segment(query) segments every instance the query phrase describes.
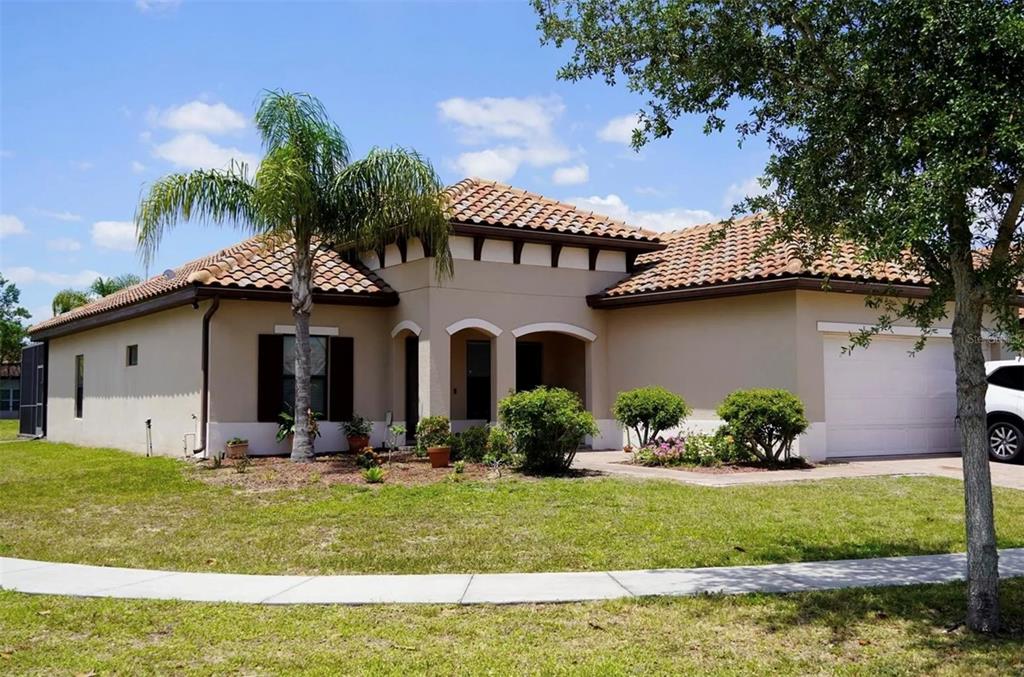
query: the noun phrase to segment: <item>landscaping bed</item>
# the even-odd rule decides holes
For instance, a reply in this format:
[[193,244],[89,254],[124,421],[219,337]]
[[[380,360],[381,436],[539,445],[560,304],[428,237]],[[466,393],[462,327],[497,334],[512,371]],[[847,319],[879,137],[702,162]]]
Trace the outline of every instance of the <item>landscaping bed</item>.
[[[798,458],[792,458],[771,466],[753,462],[723,462],[718,465],[702,465],[698,463],[681,462],[676,464],[665,464],[646,467],[660,467],[672,470],[715,475],[735,474],[769,472],[781,470],[810,470],[816,466]],[[624,465],[639,465],[630,459],[618,463]]]
[[[298,489],[312,485],[329,486],[339,484],[362,485],[381,487],[385,485],[414,486],[450,481],[485,481],[497,479],[499,474],[480,463],[467,463],[440,468],[432,468],[429,459],[416,457],[412,452],[401,451],[393,453],[388,463],[387,454],[382,454],[383,483],[369,485],[363,475],[364,468],[358,464],[355,456],[346,454],[319,457],[311,463],[295,463],[286,457],[252,457],[245,460],[225,459],[218,468],[207,461],[198,463],[193,468],[192,476],[207,484],[232,487],[249,491],[270,491],[282,489]],[[507,469],[501,475],[508,476]]]

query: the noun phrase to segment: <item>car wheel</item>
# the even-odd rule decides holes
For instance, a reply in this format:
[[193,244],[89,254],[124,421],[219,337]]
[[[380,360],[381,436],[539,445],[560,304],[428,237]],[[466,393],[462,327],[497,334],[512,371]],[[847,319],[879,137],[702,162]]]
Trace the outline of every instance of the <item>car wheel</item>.
[[991,424],[988,429],[989,443],[989,453],[992,460],[1003,462],[1012,462],[1020,459],[1024,450],[1024,434],[1019,426],[1005,421],[1000,421]]

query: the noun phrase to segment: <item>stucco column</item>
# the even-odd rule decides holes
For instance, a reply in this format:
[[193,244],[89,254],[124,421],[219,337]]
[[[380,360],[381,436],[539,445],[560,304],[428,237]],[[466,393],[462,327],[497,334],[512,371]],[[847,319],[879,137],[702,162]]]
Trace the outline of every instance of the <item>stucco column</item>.
[[600,431],[599,435],[590,440],[594,449],[621,449],[622,435],[615,422],[611,419],[607,377],[607,359],[606,341],[599,336],[593,341],[587,342],[585,346],[585,371],[586,375],[585,406],[593,415]]
[[450,337],[444,327],[431,323],[430,329],[420,336],[419,349],[419,397],[423,416],[450,415]]
[[516,384],[516,339],[511,331],[504,331],[494,339],[494,350],[492,354],[492,372],[494,379],[494,388],[491,421],[497,421],[497,404],[511,392],[515,392]]

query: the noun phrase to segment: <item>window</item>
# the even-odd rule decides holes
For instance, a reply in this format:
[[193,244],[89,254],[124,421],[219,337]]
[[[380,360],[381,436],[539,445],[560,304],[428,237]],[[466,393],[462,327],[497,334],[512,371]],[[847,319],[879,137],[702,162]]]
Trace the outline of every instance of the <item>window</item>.
[[126,351],[126,366],[136,366],[138,363],[138,344],[134,345],[128,345]]
[[76,355],[75,360],[75,418],[83,418],[84,387],[84,355]]
[[[310,336],[311,409],[324,416],[327,412],[327,337],[321,336]],[[283,339],[282,392],[282,402],[289,410],[293,406],[295,399],[295,337],[287,334]]]
[[998,369],[988,376],[988,384],[1019,391],[1024,391],[1024,366],[1007,366]]
[[7,412],[20,412],[20,382],[16,379],[4,379],[0,384],[0,411]]

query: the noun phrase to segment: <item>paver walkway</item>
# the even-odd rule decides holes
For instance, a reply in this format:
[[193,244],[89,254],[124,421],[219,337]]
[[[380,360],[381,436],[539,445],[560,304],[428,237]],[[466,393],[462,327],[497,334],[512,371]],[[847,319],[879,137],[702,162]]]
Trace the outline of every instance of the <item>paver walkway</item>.
[[[447,604],[572,602],[629,597],[690,595],[704,593],[738,594],[756,592],[780,593],[859,587],[893,586],[963,580],[966,560],[963,554],[937,555],[714,568],[639,570],[632,571],[484,574],[289,576],[177,572],[56,563],[0,557],[0,588],[27,593],[101,597],[272,604],[442,603]],[[1000,576],[1024,577],[1024,548],[1000,550]]]
[[[574,459],[573,468],[641,478],[665,479],[703,486],[723,487],[728,486],[856,477],[902,475],[947,477],[962,480],[962,467],[960,456],[931,456],[863,458],[826,462],[809,469],[785,470],[720,474],[664,468],[637,466],[625,463],[631,457],[621,451],[590,451],[578,453]],[[1018,464],[990,463],[992,485],[1024,490],[1024,466]]]

